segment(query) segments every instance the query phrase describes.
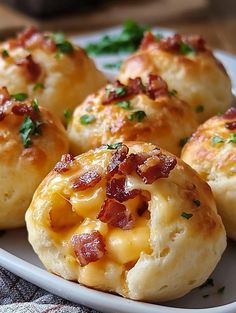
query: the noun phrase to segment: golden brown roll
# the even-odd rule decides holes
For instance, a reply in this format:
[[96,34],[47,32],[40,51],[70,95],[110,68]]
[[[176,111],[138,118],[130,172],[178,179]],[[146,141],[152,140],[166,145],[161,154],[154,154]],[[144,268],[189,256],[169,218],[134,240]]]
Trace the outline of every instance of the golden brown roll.
[[236,108],[231,108],[223,116],[216,116],[210,119],[201,125],[184,147],[182,154],[182,159],[196,170],[200,175],[204,179],[208,182],[212,189],[216,202],[219,213],[221,216],[225,226],[228,236],[236,241]]
[[0,91],[0,187],[0,229],[13,228],[23,226],[25,222],[24,218],[25,212],[31,202],[34,191],[42,180],[54,166],[61,156],[68,151],[68,141],[65,129],[58,118],[44,108],[38,106],[38,102],[36,99],[23,101],[23,94],[17,94],[12,99],[4,87]]
[[11,94],[22,92],[26,93],[31,97],[37,97],[41,105],[52,111],[62,119],[64,110],[72,110],[89,94],[94,92],[105,84],[107,80],[102,73],[97,70],[94,63],[80,47],[73,45],[60,33],[42,33],[32,27],[19,34],[16,39],[12,39],[2,43],[0,46],[0,86],[7,86]]
[[169,88],[177,91],[179,97],[189,103],[197,113],[198,119],[200,123],[212,116],[220,112],[224,112],[229,106],[232,100],[230,79],[224,67],[219,60],[215,58],[211,50],[205,44],[204,40],[198,36],[181,37],[180,35],[176,35],[163,39],[157,39],[150,33],[146,33],[142,43],[138,51],[127,58],[122,67],[118,78],[122,83],[126,83],[130,77],[133,78],[139,76],[145,79],[149,73],[159,74],[168,84]]
[[66,154],[40,185],[26,214],[26,220],[30,243],[47,269],[52,272],[66,279],[76,281],[87,286],[104,291],[113,292],[132,299],[147,301],[164,301],[180,297],[204,282],[214,269],[226,246],[226,235],[221,219],[217,213],[212,193],[208,185],[201,179],[197,173],[181,160],[150,143],[130,142],[129,143],[103,146],[74,158],[70,154]]
[[159,145],[174,154],[180,156],[182,142],[196,130],[197,126],[196,117],[191,107],[185,102],[178,98],[173,90],[168,90],[167,84],[159,77],[155,75],[150,75],[148,83],[144,85],[140,78],[130,79],[126,86],[118,82],[108,85],[97,93],[90,96],[75,110],[70,124],[68,130],[71,152],[75,155],[85,152],[102,144],[121,142],[126,140],[131,141],[135,140],[149,142]]

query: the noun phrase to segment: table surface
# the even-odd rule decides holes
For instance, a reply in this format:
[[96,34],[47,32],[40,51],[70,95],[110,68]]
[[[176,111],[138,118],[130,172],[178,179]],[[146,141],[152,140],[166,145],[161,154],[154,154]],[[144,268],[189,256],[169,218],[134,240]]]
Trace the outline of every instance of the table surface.
[[132,18],[139,22],[162,27],[172,28],[182,33],[201,33],[212,47],[224,50],[232,54],[236,54],[236,38],[235,34],[236,28],[236,0],[196,0],[192,1],[180,0],[122,0],[114,1],[106,1],[102,7],[94,9],[86,13],[76,12],[72,14],[62,15],[56,17],[45,19],[37,19],[28,16],[0,3],[0,37],[3,38],[19,29],[28,25],[36,25],[43,29],[52,30],[62,30],[72,34],[79,34],[93,31],[120,24],[127,18]]

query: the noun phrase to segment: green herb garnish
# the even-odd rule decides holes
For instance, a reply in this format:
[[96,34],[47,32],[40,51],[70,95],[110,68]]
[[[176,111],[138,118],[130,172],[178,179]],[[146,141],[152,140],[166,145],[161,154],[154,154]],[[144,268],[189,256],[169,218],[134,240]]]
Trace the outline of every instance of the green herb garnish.
[[39,82],[40,83],[36,83],[33,88],[33,91],[36,91],[40,89],[44,89],[44,84]]
[[28,94],[24,93],[19,93],[11,95],[11,98],[17,101],[23,101],[28,98]]
[[182,147],[188,142],[189,138],[190,137],[186,137],[179,140],[179,146]]
[[117,87],[115,90],[115,92],[117,96],[121,96],[125,95],[127,91],[127,87],[125,86],[121,86],[123,87]]
[[212,138],[212,143],[215,144],[223,143],[224,141],[224,139],[219,136],[218,137],[217,135]]
[[80,117],[80,122],[82,125],[86,125],[91,123],[96,120],[96,119],[94,115],[88,115],[86,114]]
[[117,142],[119,143],[109,144],[106,145],[107,149],[114,150],[118,148],[122,145],[122,142]]
[[39,108],[38,101],[37,99],[33,99],[31,103],[32,106],[35,112],[39,112]]
[[62,53],[68,54],[73,52],[74,50],[74,48],[72,44],[67,40],[66,39],[64,33],[60,32],[53,34],[53,38],[56,44],[56,46],[59,52]]
[[177,95],[177,91],[174,89],[169,91],[168,90],[168,95],[171,96],[176,96]]
[[196,50],[190,45],[186,43],[182,42],[180,44],[180,53],[185,55],[190,54],[195,54],[196,52]]
[[121,102],[116,103],[116,105],[124,109],[129,110],[131,109],[130,105],[130,101],[129,100],[125,100],[123,101],[119,101]]
[[217,290],[218,295],[219,294],[222,294],[224,292],[225,288],[225,286],[223,286]]
[[115,63],[107,63],[102,66],[106,69],[118,70],[120,69],[123,62],[121,59],[120,61],[119,61]]
[[34,121],[28,116],[27,115],[24,119],[24,120],[20,127],[20,130],[19,130],[21,138],[23,142],[24,148],[28,148],[31,144],[32,146],[32,141],[30,137],[30,135],[41,135],[40,126],[42,123],[38,121]]
[[194,199],[193,202],[197,207],[200,207],[201,203],[199,199]]
[[71,120],[72,116],[72,111],[69,109],[65,109],[64,112],[64,117],[66,122],[66,126],[68,126]]
[[159,33],[158,33],[154,35],[156,36],[155,37],[157,41],[161,41],[159,40],[163,39],[163,35]]
[[198,113],[202,113],[204,110],[204,106],[202,105],[198,105],[197,107],[196,105],[195,112]]
[[214,280],[212,278],[208,278],[199,288],[200,289],[210,286],[213,287],[214,285]]
[[139,25],[135,22],[131,20],[126,20],[123,25],[123,28],[120,34],[116,35],[106,35],[101,38],[98,42],[91,43],[86,46],[87,53],[95,55],[108,54],[123,52],[134,52],[139,46],[144,34],[144,32],[151,28],[147,26]]
[[189,219],[193,216],[193,214],[185,212],[182,212],[181,216],[186,219],[188,220]]
[[9,57],[9,53],[8,50],[4,49],[2,52],[2,57],[5,58]]
[[132,113],[128,116],[128,119],[131,121],[138,120],[136,121],[141,122],[144,118],[145,116],[146,118],[146,113],[143,111],[137,111]]
[[231,143],[236,143],[236,133],[232,133],[234,134],[231,134],[229,139],[228,142]]

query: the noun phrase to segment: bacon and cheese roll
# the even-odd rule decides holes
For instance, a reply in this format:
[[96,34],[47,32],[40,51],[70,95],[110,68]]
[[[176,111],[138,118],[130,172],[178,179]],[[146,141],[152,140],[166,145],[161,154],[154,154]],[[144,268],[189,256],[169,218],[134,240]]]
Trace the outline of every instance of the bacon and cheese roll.
[[75,110],[70,124],[68,130],[71,152],[75,155],[82,153],[106,143],[113,143],[127,141],[140,141],[149,142],[160,145],[163,148],[178,156],[180,155],[182,143],[196,130],[197,126],[196,116],[191,107],[185,102],[179,99],[173,90],[169,90],[166,82],[156,75],[149,75],[147,84],[143,84],[141,78],[129,79],[127,85],[121,84],[118,80],[113,84],[109,84],[98,92],[90,96]]
[[72,110],[89,94],[95,91],[104,85],[107,81],[103,74],[97,70],[94,63],[86,54],[84,50],[68,41],[62,33],[44,33],[32,27],[31,27],[18,34],[17,38],[8,40],[0,45],[0,86],[6,86],[11,94],[22,92],[26,93],[31,97],[37,97],[41,105],[54,112],[62,119],[64,111]]
[[230,108],[224,115],[213,117],[201,125],[184,147],[182,154],[182,159],[195,169],[204,180],[206,180],[211,187],[215,198],[219,214],[220,214],[224,223],[228,236],[236,241],[236,108]]
[[226,246],[226,237],[224,227],[215,207],[215,203],[209,186],[184,162],[167,152],[150,143],[129,142],[122,144],[106,145],[73,158],[70,154],[65,155],[41,184],[34,195],[32,202],[26,214],[26,220],[30,243],[47,269],[52,272],[65,278],[99,290],[117,293],[128,298],[146,301],[165,301],[182,296],[205,281],[217,264]]
[[17,94],[11,97],[4,86],[0,91],[0,229],[14,228],[25,225],[25,212],[31,201],[34,192],[42,180],[55,165],[62,155],[68,151],[68,141],[66,132],[59,119],[46,109],[38,106],[38,102],[36,99],[32,100],[26,99],[23,102],[23,94]]
[[228,108],[232,101],[231,88],[231,82],[224,67],[219,60],[215,58],[211,50],[206,45],[204,40],[199,36],[181,36],[177,34],[167,38],[159,39],[155,38],[153,34],[148,31],[145,36],[138,51],[127,58],[122,67],[118,78],[122,83],[126,83],[130,77],[133,78],[138,76],[145,78],[150,73],[159,74],[167,82],[170,89],[176,90],[179,97],[189,103],[196,112],[200,123],[212,116],[220,112],[224,112]]

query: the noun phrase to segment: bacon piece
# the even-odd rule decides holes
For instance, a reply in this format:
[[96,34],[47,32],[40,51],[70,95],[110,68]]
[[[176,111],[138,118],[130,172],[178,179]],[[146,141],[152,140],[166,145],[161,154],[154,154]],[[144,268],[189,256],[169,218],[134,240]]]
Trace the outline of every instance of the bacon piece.
[[161,40],[160,39],[159,45],[159,49],[170,52],[179,52],[179,48],[182,41],[181,36],[178,34],[176,34],[170,37],[165,38]]
[[101,179],[102,178],[100,174],[97,172],[93,170],[92,170],[85,173],[79,177],[74,180],[72,184],[72,188],[77,190],[78,191],[86,190],[86,189],[94,187]]
[[121,178],[116,178],[118,179],[113,178],[112,180],[108,182],[106,192],[107,197],[110,198],[114,199],[122,203],[123,202],[134,198],[138,195],[141,194],[141,190],[137,189],[135,189],[128,191],[125,190],[125,180],[127,180],[123,177]]
[[22,116],[25,115],[29,115],[33,112],[33,108],[32,107],[25,104],[21,104],[17,105],[14,105],[12,108],[12,112],[16,115]]
[[149,76],[149,81],[147,86],[147,90],[146,92],[149,97],[154,100],[159,97],[162,96],[166,96],[168,93],[168,88],[167,84],[160,76],[151,74]]
[[41,73],[41,69],[40,65],[35,62],[32,57],[32,55],[28,55],[26,58],[22,59],[16,61],[16,65],[21,66],[25,71],[28,79],[32,81],[36,81],[39,77]]
[[158,48],[158,44],[156,39],[152,32],[147,32],[145,33],[140,45],[139,50],[143,50],[147,49],[151,46],[156,45]]
[[[118,80],[116,80],[111,89],[107,89],[106,92],[106,96],[102,103],[104,105],[109,104],[114,101],[116,100],[120,100],[124,99],[127,95],[127,92],[128,88]],[[123,90],[123,92],[119,92],[119,88],[122,88]]]
[[118,172],[119,168],[119,164],[123,161],[124,161],[129,151],[129,148],[125,145],[121,145],[115,152],[112,156],[108,166],[107,168],[108,174],[108,176],[112,176],[116,173]]
[[1,89],[0,87],[0,106],[4,105],[6,101],[10,100],[10,98],[11,98],[9,93],[6,87],[2,87]]
[[105,242],[103,237],[99,231],[94,230],[90,233],[85,233],[78,235],[74,235],[71,240],[74,251],[77,258],[79,262],[82,267],[92,262],[95,262],[103,257],[106,252],[105,246]]
[[162,178],[166,178],[169,176],[170,172],[174,168],[177,163],[177,161],[175,157],[162,154],[159,154],[161,155],[151,157],[146,160],[142,165],[139,165],[137,169],[137,173],[142,179],[145,184],[151,184],[156,180]]
[[32,35],[38,32],[39,32],[37,28],[33,26],[32,26],[25,29],[21,32],[18,34],[17,38],[9,40],[9,43],[10,49],[22,46],[23,48],[25,45],[26,41],[32,37]]
[[230,130],[235,130],[236,128],[236,121],[232,121],[234,122],[229,122],[225,123],[225,128],[229,129]]
[[6,116],[5,112],[0,111],[0,121],[3,121],[4,120]]
[[74,158],[71,154],[64,154],[63,156],[62,154],[61,160],[62,161],[60,161],[55,165],[54,170],[58,173],[60,173],[68,171],[72,162],[73,162]]
[[236,108],[234,107],[229,108],[226,112],[225,112],[223,116],[225,119],[230,119],[228,120],[235,119],[236,117]]
[[128,83],[128,95],[135,95],[141,93],[145,93],[146,89],[142,82],[141,78],[139,77],[133,79],[131,78],[129,78]]
[[113,199],[106,199],[103,204],[97,218],[103,222],[106,223],[111,226],[121,228],[127,230],[127,229],[131,229],[133,226],[134,220],[130,212],[126,209],[125,205],[122,204]]
[[191,36],[187,36],[183,38],[183,41],[192,46],[194,50],[199,51],[197,52],[202,52],[206,51],[206,43],[205,41],[201,36],[197,35],[193,35]]

